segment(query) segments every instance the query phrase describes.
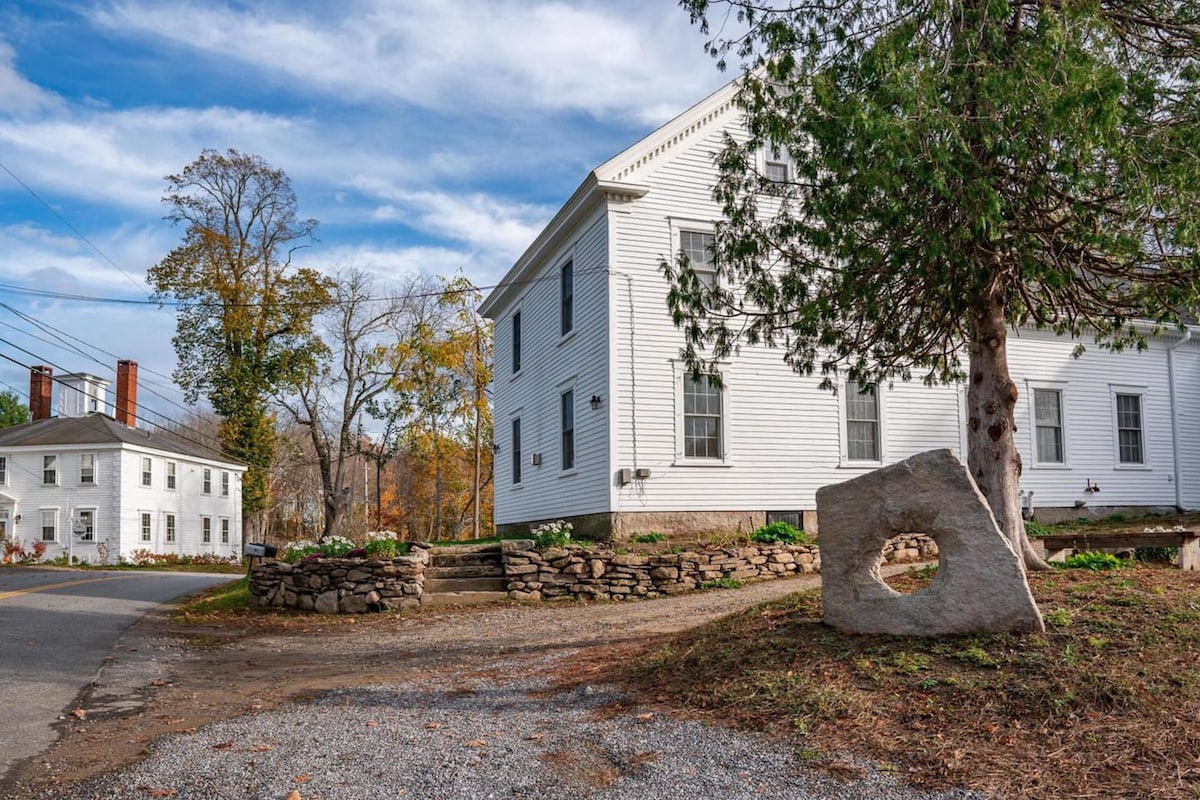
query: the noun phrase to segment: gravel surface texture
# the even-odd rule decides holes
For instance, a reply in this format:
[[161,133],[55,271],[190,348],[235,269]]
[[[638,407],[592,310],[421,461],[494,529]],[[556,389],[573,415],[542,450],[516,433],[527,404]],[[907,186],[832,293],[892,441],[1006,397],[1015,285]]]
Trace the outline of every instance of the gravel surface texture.
[[133,767],[71,789],[71,797],[99,800],[145,800],[149,797],[216,800],[330,800],[348,798],[530,799],[663,800],[670,798],[807,798],[899,800],[977,797],[963,792],[931,794],[901,787],[888,776],[868,767],[861,778],[845,783],[807,768],[790,749],[752,736],[638,709],[620,708],[621,697],[608,689],[585,686],[569,692],[550,692],[545,681],[530,676],[552,672],[555,658],[515,663],[511,672],[527,676],[513,680],[461,676],[328,692],[312,701],[206,726],[193,733],[158,740],[147,759]]

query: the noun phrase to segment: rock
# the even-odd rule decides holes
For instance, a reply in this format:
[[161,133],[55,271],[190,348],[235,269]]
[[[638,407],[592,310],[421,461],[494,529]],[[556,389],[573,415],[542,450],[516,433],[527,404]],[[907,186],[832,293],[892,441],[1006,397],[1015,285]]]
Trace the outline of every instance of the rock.
[[342,613],[350,613],[355,614],[366,613],[369,609],[367,600],[365,595],[348,595],[342,598],[340,605],[340,609]]
[[657,567],[650,570],[649,576],[656,581],[673,581],[679,578],[679,570],[674,567]]
[[333,614],[338,613],[338,590],[331,590],[322,593],[317,596],[315,603],[315,609],[317,613],[326,614]]
[[600,578],[605,574],[606,568],[605,562],[600,559],[592,559],[590,562],[590,570],[593,578]]
[[[822,487],[817,493],[818,515],[821,521],[821,554],[824,619],[831,626],[854,632],[928,636],[975,632],[1039,631],[1045,628],[1025,578],[1021,559],[998,529],[990,510],[966,468],[947,450],[933,450],[837,485]],[[881,581],[879,567],[883,546],[893,535],[922,532],[937,542],[941,555],[937,576],[927,589],[907,595],[897,593]]]

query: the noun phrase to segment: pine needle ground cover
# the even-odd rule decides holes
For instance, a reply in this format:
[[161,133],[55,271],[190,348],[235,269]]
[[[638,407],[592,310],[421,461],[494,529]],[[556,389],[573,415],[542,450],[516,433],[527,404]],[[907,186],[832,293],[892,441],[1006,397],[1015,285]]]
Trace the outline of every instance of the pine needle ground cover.
[[[838,759],[848,755],[867,757],[914,784],[930,787],[963,786],[1005,797],[1200,798],[1200,576],[1166,567],[1132,566],[1111,572],[1059,570],[1031,575],[1031,585],[1048,624],[1045,634],[956,636],[929,639],[846,634],[823,626],[820,590],[797,594],[658,642],[630,660],[610,660],[603,677],[622,684],[646,701],[790,740],[800,755],[834,770],[854,770]],[[932,576],[927,567],[890,580],[899,591],[918,591]]]

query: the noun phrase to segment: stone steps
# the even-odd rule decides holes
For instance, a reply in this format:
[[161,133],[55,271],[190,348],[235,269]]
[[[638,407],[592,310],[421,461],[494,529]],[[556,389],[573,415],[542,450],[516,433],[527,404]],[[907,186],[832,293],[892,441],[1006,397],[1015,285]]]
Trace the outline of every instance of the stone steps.
[[509,597],[507,591],[458,591],[456,592],[443,592],[427,593],[423,596],[422,605],[429,606],[443,606],[474,605],[507,601]]
[[490,553],[453,554],[445,555],[436,553],[431,555],[430,567],[438,568],[467,568],[471,567],[499,565],[503,563],[501,553]]
[[429,595],[445,593],[478,592],[507,592],[507,580],[503,577],[446,577],[444,578],[426,578],[424,586],[424,594],[427,599]]
[[428,567],[424,572],[427,581],[433,579],[460,578],[503,577],[504,573],[503,565],[499,563],[491,563],[487,564],[442,566]]

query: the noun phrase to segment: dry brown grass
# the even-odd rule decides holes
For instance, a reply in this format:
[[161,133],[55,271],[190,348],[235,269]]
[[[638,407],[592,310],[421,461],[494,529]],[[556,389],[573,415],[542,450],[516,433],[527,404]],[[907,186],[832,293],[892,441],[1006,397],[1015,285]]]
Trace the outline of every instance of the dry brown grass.
[[[798,594],[661,641],[630,658],[579,666],[593,679],[610,679],[636,692],[643,700],[790,739],[801,753],[820,762],[850,752],[892,766],[914,784],[931,787],[965,786],[1003,797],[1088,798],[1200,798],[1200,576],[1172,569],[1141,566],[1108,573],[1062,570],[1031,575],[1031,585],[1048,622],[1046,634],[957,636],[928,639],[844,634],[822,625],[820,591]],[[901,581],[901,590],[917,590],[929,577],[916,571]]]

